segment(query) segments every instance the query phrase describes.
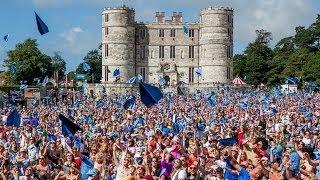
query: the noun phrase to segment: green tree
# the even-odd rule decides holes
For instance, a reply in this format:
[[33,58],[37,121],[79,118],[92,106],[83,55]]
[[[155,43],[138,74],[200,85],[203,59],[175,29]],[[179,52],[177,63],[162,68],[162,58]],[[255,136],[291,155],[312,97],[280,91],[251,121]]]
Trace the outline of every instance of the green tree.
[[270,69],[270,64],[273,57],[273,52],[271,48],[270,49],[269,44],[272,38],[271,37],[271,33],[264,30],[257,30],[256,33],[257,36],[254,42],[250,43],[244,52],[246,57],[247,57],[246,65],[244,71],[244,73],[247,78],[246,77],[246,82],[253,85],[257,85],[261,83],[266,83],[268,79],[266,75],[267,73]]
[[15,66],[17,71],[16,74],[9,73],[6,77],[6,84],[17,84],[21,81],[27,81],[27,84],[34,84],[33,78],[41,78],[47,76],[52,77],[53,72],[51,60],[50,56],[44,54],[38,49],[37,44],[35,39],[27,39],[25,42],[17,44],[14,50],[12,50],[7,53],[8,59],[4,60],[7,66]]
[[99,45],[99,50],[90,50],[84,58],[84,62],[90,65],[90,70],[87,72],[86,73],[83,69],[83,63],[79,64],[79,65],[76,70],[76,73],[83,74],[87,74],[87,81],[89,82],[100,83],[101,78],[102,74],[102,59],[101,48]]
[[60,80],[64,79],[64,75],[66,70],[66,63],[64,59],[62,57],[60,52],[54,52],[54,56],[52,58],[51,56],[53,69],[54,74],[54,78],[58,80]]
[[245,72],[247,60],[247,56],[243,54],[236,54],[233,58],[233,74],[234,78],[236,76],[244,77],[245,76]]

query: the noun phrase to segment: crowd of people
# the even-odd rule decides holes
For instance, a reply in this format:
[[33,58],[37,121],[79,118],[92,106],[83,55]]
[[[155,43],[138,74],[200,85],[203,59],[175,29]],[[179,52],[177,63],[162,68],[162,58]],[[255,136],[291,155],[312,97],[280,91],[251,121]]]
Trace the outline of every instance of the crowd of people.
[[[238,179],[242,180],[257,179],[279,180],[284,179],[320,179],[320,94],[299,93],[285,94],[277,90],[254,90],[238,91],[229,89],[224,91],[214,91],[208,94],[200,91],[194,94],[180,94],[174,93],[166,94],[159,103],[149,107],[143,106],[138,96],[134,106],[124,110],[123,105],[126,95],[118,96],[102,94],[98,98],[83,96],[77,97],[75,102],[71,100],[58,101],[54,104],[37,103],[30,107],[19,106],[6,107],[1,110],[2,122],[0,126],[0,179],[7,180],[59,179],[76,180],[80,179],[115,180],[187,180],[191,179],[200,180]],[[66,136],[59,117],[60,113],[82,128],[70,136]],[[19,126],[8,126],[6,122],[10,114],[15,109],[20,114],[21,122]]]

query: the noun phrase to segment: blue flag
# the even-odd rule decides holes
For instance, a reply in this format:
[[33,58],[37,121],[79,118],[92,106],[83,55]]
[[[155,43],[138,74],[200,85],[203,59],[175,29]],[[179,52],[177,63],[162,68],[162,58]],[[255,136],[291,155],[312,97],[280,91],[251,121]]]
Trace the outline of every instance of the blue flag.
[[285,77],[286,81],[286,83],[291,84],[297,84],[298,83],[298,79],[296,78],[289,77]]
[[189,34],[189,29],[186,24],[185,26],[184,24],[183,29],[184,35],[188,36]]
[[88,72],[90,69],[91,68],[89,64],[87,63],[83,63],[83,70],[86,72]]
[[8,42],[9,34],[8,34],[3,37],[3,38],[5,42]]
[[139,73],[137,76],[138,80],[141,81],[143,80],[143,78],[141,74]]
[[29,85],[23,84],[20,85],[20,90],[25,90],[28,86]]
[[115,69],[113,73],[113,77],[120,77],[120,69],[118,68],[116,69]]
[[209,105],[214,106],[217,104],[216,97],[215,99],[214,94],[212,94],[208,97],[207,101]]
[[79,126],[61,114],[59,114],[59,119],[61,120],[62,124],[62,131],[63,135],[67,137],[70,136],[72,136],[77,132],[75,131],[82,130]]
[[9,69],[12,74],[16,74],[17,72],[16,66],[14,65],[10,65]]
[[17,110],[15,110],[17,109],[13,110],[7,118],[7,120],[6,125],[8,126],[12,126],[19,127],[20,125],[20,123],[21,119],[19,114]]
[[128,99],[127,99],[123,106],[124,109],[128,110],[129,109],[133,109],[134,108],[136,99],[135,96],[132,96]]
[[237,138],[236,137],[233,137],[229,138],[221,139],[219,140],[220,144],[222,144],[224,146],[232,146],[237,143]]
[[129,84],[134,84],[136,82],[137,78],[138,77],[135,76],[131,77],[128,81]]
[[155,104],[156,104],[163,98],[163,94],[160,89],[156,87],[146,83],[142,82],[139,83],[140,94],[141,100],[145,106],[150,107]]
[[198,77],[202,75],[202,70],[199,68],[198,67],[195,71],[195,72]]
[[162,77],[164,76],[159,76],[159,84],[163,86],[164,85],[166,84],[166,80]]
[[46,85],[49,81],[49,79],[47,75],[43,80],[42,85],[45,86],[46,86]]
[[93,169],[94,171],[94,163],[89,157],[85,156],[83,156],[81,166],[81,178],[82,180],[86,180],[90,178],[88,177],[91,176],[95,173],[92,173]]
[[43,35],[49,32],[49,30],[47,26],[38,15],[36,12],[35,12],[37,27],[40,34]]

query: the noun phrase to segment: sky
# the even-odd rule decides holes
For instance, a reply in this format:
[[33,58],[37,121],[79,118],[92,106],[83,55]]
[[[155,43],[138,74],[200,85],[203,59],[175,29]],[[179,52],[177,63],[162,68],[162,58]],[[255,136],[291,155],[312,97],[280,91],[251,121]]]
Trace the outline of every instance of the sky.
[[[83,61],[83,57],[91,50],[96,49],[99,45],[101,41],[101,12],[104,7],[116,7],[121,5],[123,1],[117,0],[1,0],[0,13],[0,65],[2,60],[6,58],[6,52],[15,48],[15,45],[24,41],[28,38],[37,39],[41,51],[50,56],[59,51],[67,63],[67,71],[72,71]],[[174,11],[183,13],[183,20],[186,22],[197,22],[199,18],[200,9],[210,7],[230,7],[234,9],[234,53],[242,53],[246,47],[248,43],[255,39],[255,29],[264,29],[271,32],[273,39],[270,46],[272,46],[282,38],[290,36],[294,34],[294,28],[298,26],[308,26],[315,21],[316,16],[319,12],[320,6],[320,0],[160,0],[123,0],[124,4],[135,9],[135,17],[137,22],[144,21],[152,22],[155,20],[154,16],[156,11],[162,11],[166,13],[166,18],[169,19]],[[36,27],[34,11],[36,11],[49,28],[50,32],[42,36],[38,32]],[[9,40],[6,44],[2,37],[9,33]]]

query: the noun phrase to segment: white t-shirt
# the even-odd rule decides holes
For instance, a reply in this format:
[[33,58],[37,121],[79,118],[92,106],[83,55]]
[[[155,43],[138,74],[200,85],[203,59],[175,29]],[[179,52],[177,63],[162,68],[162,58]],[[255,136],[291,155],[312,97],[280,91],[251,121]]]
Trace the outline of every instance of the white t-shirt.
[[172,180],[186,180],[187,178],[187,174],[186,170],[182,169],[180,170],[179,170],[173,175]]

